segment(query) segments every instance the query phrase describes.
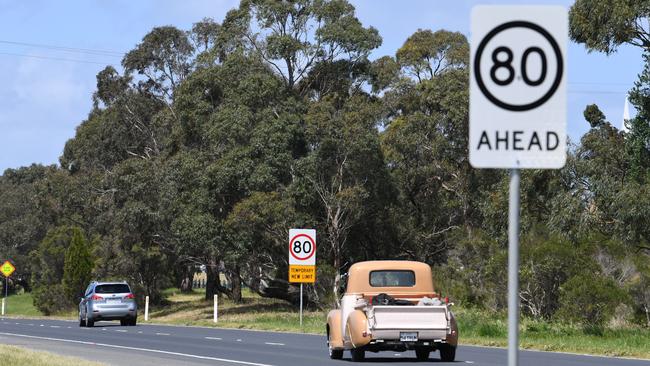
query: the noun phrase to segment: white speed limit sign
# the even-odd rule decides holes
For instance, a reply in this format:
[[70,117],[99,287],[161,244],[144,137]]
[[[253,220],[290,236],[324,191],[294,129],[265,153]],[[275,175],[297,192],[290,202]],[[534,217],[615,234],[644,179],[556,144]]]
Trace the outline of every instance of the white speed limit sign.
[[316,230],[312,229],[290,229],[289,238],[289,265],[305,265],[314,266],[316,263]]
[[476,168],[559,168],[563,166],[566,158],[566,48],[568,28],[566,8],[557,6],[478,6],[473,9],[472,20],[470,75],[470,162]]

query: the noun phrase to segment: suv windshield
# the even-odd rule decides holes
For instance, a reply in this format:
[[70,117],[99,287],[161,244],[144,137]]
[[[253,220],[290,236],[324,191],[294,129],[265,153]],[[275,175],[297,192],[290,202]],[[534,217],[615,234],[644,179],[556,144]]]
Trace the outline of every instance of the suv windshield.
[[95,291],[95,293],[102,294],[125,293],[130,293],[130,290],[127,284],[105,284],[104,285],[100,285],[96,286]]
[[405,270],[383,270],[379,271],[374,271],[370,272],[370,285],[373,287],[411,287],[415,285],[415,275],[413,271]]

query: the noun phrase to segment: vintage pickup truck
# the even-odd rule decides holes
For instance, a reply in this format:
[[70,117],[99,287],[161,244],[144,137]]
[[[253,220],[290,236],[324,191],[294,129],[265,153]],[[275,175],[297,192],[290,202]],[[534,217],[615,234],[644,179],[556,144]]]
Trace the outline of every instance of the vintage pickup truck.
[[363,361],[366,351],[375,352],[390,350],[401,352],[414,349],[418,360],[427,360],[431,351],[439,350],[442,361],[449,362],[454,361],[458,339],[458,331],[456,321],[450,307],[434,290],[431,270],[430,266],[424,263],[411,261],[369,261],[353,264],[349,270],[347,278],[347,289],[341,300],[340,309],[329,311],[326,328],[329,354],[332,359],[341,359],[345,350],[350,350],[352,361]]

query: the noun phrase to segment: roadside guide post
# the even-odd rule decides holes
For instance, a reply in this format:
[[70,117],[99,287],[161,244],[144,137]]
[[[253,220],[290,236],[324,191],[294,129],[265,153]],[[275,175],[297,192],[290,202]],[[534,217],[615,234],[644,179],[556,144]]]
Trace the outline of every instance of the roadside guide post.
[[520,169],[559,169],[564,166],[566,158],[566,53],[568,33],[568,17],[566,9],[560,6],[475,6],[472,11],[471,19],[469,156],[471,165],[475,168],[510,168],[509,202],[508,315],[508,366],[518,366],[519,284],[519,259]]
[[8,293],[8,281],[9,277],[13,274],[16,269],[13,265],[9,260],[6,260],[0,267],[0,272],[4,275],[5,279],[4,284],[4,298],[2,299],[1,314],[3,317],[5,314],[5,307],[7,299]]
[[148,321],[149,319],[149,296],[146,296],[145,299],[145,309],[144,313],[145,321]]
[[300,283],[300,326],[302,331],[303,319],[303,283],[314,283],[316,275],[316,229],[289,229],[289,283]]
[[218,296],[216,293],[214,296],[214,301],[213,318],[213,322],[216,323],[218,322]]

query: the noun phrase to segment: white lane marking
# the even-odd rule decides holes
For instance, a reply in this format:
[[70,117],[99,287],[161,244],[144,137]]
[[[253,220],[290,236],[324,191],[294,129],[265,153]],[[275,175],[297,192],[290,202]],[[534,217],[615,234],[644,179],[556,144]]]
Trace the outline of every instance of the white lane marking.
[[114,331],[119,332],[123,332],[124,333],[129,331],[125,330],[123,330],[119,329]]
[[50,328],[62,328],[59,326],[50,326]]
[[265,344],[270,345],[284,346],[286,344],[282,343],[266,342],[265,343]]
[[236,339],[237,342],[242,342],[242,339]]
[[21,324],[17,322],[14,324],[19,325]]
[[44,324],[40,324],[40,327],[44,327]]
[[399,356],[402,354],[397,353],[395,354],[393,355],[395,356]]
[[154,333],[157,335],[165,336],[169,336],[171,334],[167,333]]
[[140,334],[144,333],[141,331],[136,332],[139,334]]
[[71,329],[73,327],[68,326],[67,329]]
[[198,359],[217,361],[238,364],[254,366],[273,366],[268,364],[256,363],[236,360],[212,357],[175,352],[152,349],[116,345],[75,340],[55,338],[35,336],[0,332],[1,335],[20,337],[35,339],[64,342],[71,343],[104,347],[130,350],[147,352],[165,354],[169,355],[186,357]]
[[216,337],[204,337],[205,339],[214,340],[222,340],[222,338]]
[[34,324],[30,323],[31,324],[26,324],[29,326],[34,326]]
[[474,361],[465,361],[465,363],[470,364],[474,364]]
[[103,328],[100,330],[104,331],[107,331],[107,328]]

